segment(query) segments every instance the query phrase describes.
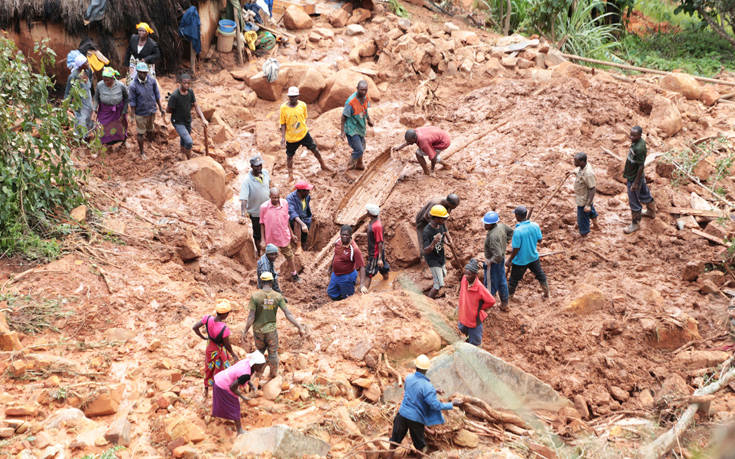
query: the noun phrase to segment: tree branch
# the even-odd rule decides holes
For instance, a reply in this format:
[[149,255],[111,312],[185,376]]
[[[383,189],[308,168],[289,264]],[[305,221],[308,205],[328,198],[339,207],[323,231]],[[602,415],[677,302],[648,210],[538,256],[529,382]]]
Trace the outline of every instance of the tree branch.
[[716,33],[725,39],[735,48],[735,37],[731,36],[719,23],[706,12],[703,6],[697,8],[698,13]]

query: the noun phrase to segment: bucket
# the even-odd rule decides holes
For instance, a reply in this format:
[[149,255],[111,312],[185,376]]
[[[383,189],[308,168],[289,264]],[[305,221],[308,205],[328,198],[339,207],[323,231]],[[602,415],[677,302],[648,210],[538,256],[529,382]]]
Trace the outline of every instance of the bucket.
[[224,19],[219,21],[219,31],[223,32],[224,33],[230,33],[235,31],[236,25],[235,21],[226,19]]
[[217,32],[218,36],[217,41],[217,51],[225,53],[228,53],[232,51],[235,38],[235,31],[227,33],[218,30]]

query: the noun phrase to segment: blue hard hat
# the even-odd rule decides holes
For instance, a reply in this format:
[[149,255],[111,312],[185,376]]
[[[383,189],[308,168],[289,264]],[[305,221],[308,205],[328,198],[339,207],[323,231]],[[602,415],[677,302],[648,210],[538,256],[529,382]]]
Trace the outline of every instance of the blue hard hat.
[[493,224],[498,222],[499,221],[499,217],[497,213],[493,211],[490,211],[485,214],[483,218],[483,223],[486,224]]

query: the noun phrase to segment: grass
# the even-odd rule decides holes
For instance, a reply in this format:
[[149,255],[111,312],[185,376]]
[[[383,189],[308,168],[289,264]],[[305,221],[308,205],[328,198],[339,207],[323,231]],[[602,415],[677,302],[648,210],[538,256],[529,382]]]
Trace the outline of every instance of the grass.
[[90,454],[83,456],[82,459],[118,459],[116,452],[125,448],[121,446],[115,446],[111,448],[98,455]]
[[68,302],[68,300],[60,297],[55,299],[45,298],[38,299],[30,295],[21,296],[7,295],[0,295],[0,301],[5,301],[7,305],[7,321],[10,328],[28,334],[34,334],[49,329],[58,333],[58,329],[53,325],[57,320],[68,316],[72,314],[71,310],[62,309],[62,306]]
[[700,22],[698,18],[684,13],[674,14],[677,4],[671,1],[665,0],[636,0],[634,9],[642,12],[644,15],[658,22],[664,22],[684,28],[684,27],[697,25]]

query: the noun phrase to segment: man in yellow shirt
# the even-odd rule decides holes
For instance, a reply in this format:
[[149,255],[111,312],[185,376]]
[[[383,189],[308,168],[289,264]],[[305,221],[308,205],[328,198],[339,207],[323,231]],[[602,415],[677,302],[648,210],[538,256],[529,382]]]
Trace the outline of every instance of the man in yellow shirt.
[[303,146],[312,152],[318,161],[322,170],[326,171],[330,171],[323,160],[316,144],[309,133],[306,123],[307,115],[307,107],[305,103],[299,100],[299,91],[298,87],[290,87],[288,90],[288,101],[280,106],[280,114],[281,146],[286,146],[287,164],[289,181],[293,180],[293,157],[300,146]]

